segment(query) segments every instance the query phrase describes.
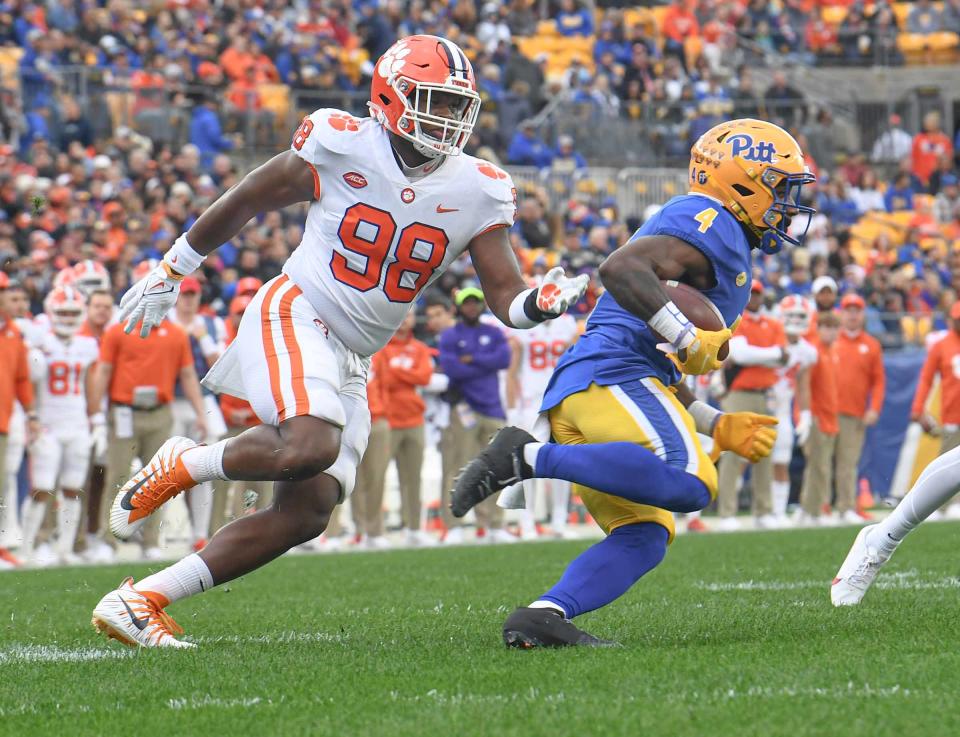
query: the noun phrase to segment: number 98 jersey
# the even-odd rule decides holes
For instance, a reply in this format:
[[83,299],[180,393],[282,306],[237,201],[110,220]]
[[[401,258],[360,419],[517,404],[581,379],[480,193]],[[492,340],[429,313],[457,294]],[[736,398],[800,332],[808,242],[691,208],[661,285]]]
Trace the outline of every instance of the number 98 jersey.
[[374,118],[357,118],[335,109],[320,109],[306,118],[294,135],[292,150],[315,170],[316,198],[309,210],[302,240],[282,270],[301,290],[329,329],[351,350],[368,357],[384,346],[395,332],[416,296],[462,254],[474,237],[490,229],[513,225],[516,193],[509,175],[491,164],[466,154],[437,159],[436,169],[411,182],[395,160],[388,133]]

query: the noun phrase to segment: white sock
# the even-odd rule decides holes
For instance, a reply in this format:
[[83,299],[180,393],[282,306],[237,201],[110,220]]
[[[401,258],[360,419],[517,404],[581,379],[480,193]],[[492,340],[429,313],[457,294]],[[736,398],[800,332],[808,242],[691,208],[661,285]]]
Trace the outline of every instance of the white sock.
[[571,484],[567,481],[554,479],[550,481],[550,490],[552,506],[551,515],[551,527],[556,533],[566,529],[569,512],[569,501],[571,493]]
[[869,533],[870,543],[888,550],[895,548],[907,534],[957,493],[960,489],[960,446],[937,458],[927,466],[912,488],[887,518],[882,521]]
[[81,515],[81,499],[77,497],[69,497],[61,495],[57,512],[57,540],[56,549],[58,554],[63,555],[72,553],[76,539]]
[[544,444],[542,443],[529,443],[523,446],[523,456],[524,460],[536,474],[536,463],[537,455]]
[[23,550],[25,554],[30,554],[33,550],[37,535],[43,522],[46,512],[48,501],[39,502],[30,495],[25,502],[23,514]]
[[789,499],[790,485],[790,481],[778,481],[774,480],[772,483],[772,499],[773,513],[777,516],[785,516]]
[[523,536],[532,537],[536,535],[535,511],[536,507],[536,482],[531,480],[523,482],[525,506],[521,514],[521,529]]
[[143,592],[148,591],[158,593],[171,603],[211,589],[214,585],[211,573],[202,558],[194,553],[155,574],[148,576],[135,585],[136,590]]
[[212,510],[212,501],[213,491],[211,483],[205,482],[193,488],[187,492],[187,497],[194,540],[208,539],[209,531]]
[[566,611],[558,604],[554,602],[545,600],[538,600],[530,604],[528,608],[538,608],[551,609],[560,611],[565,619],[568,618]]
[[222,460],[225,448],[230,439],[225,439],[209,445],[202,445],[185,451],[181,456],[184,465],[197,484],[218,479],[229,480],[223,471]]

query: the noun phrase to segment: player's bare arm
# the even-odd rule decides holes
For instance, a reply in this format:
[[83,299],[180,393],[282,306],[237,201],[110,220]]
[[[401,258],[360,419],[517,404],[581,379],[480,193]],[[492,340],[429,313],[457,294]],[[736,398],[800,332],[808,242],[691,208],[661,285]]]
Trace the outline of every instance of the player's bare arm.
[[599,268],[601,281],[620,306],[647,322],[652,329],[667,340],[663,350],[676,354],[685,374],[705,374],[720,367],[718,354],[731,335],[731,330],[707,331],[696,327],[668,297],[659,281],[674,279],[704,292],[714,286],[716,279],[710,262],[701,251],[677,238],[665,235],[652,235],[632,240],[609,256]]
[[565,275],[562,268],[556,267],[546,274],[542,284],[535,288],[528,288],[521,275],[518,263],[510,245],[507,227],[501,227],[489,230],[473,238],[468,247],[473,264],[479,277],[486,301],[492,312],[506,325],[517,328],[526,329],[562,314],[580,299],[588,286],[589,278],[585,275],[570,278]]
[[185,236],[192,249],[205,256],[240,232],[246,223],[261,213],[280,209],[302,202],[310,201],[315,198],[317,185],[312,167],[292,151],[288,150],[275,156],[251,172],[210,206],[198,219]]
[[642,319],[647,321],[671,300],[661,285],[661,280],[673,280],[688,284],[702,291],[713,287],[715,279],[712,267],[706,256],[696,248],[673,236],[659,235],[641,237],[630,241],[614,252],[600,265],[599,274],[602,283],[621,306]]

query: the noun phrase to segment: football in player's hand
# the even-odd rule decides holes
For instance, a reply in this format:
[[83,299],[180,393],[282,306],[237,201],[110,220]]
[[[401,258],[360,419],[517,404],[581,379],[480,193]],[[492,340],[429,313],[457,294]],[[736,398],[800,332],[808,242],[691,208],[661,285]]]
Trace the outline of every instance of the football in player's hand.
[[[719,309],[703,293],[688,285],[671,280],[660,282],[668,296],[686,317],[698,328],[711,331],[719,331],[726,327]],[[727,357],[729,348],[728,344],[724,344],[717,356],[722,360]],[[662,337],[655,333],[655,337],[662,342],[666,342]]]

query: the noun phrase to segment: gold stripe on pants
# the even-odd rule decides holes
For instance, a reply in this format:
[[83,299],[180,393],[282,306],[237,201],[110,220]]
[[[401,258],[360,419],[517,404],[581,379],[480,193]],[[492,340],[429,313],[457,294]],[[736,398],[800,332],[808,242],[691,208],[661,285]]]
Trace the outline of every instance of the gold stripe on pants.
[[[462,521],[452,516],[449,507],[453,480],[461,468],[480,453],[497,431],[504,426],[505,420],[486,416],[474,413],[475,421],[471,428],[463,427],[457,409],[451,406],[449,426],[443,430],[441,438],[442,473],[441,508],[445,525],[448,529],[462,525]],[[497,494],[474,507],[478,526],[490,529],[502,528],[503,522],[504,510],[496,505]]]
[[[146,465],[159,448],[169,437],[173,422],[172,414],[169,404],[153,410],[143,410],[133,409],[133,429],[132,438],[117,438],[113,407],[110,413],[110,428],[107,480],[100,512],[100,526],[102,539],[114,548],[118,543],[110,531],[109,520],[110,510],[117,491],[131,478],[131,465],[134,458],[139,458],[142,464]],[[156,547],[159,541],[159,531],[163,511],[150,515],[143,528],[143,548]]]
[[836,437],[835,465],[836,485],[836,497],[835,512],[842,514],[856,508],[858,468],[864,442],[866,427],[861,418],[840,414],[839,419],[839,431]]
[[409,530],[419,530],[421,526],[421,475],[425,446],[424,425],[411,428],[390,428],[390,455],[396,463],[401,497],[401,514],[404,527]]
[[806,461],[800,498],[801,507],[809,516],[820,517],[823,505],[830,501],[833,478],[834,454],[837,441],[837,434],[829,435],[821,431],[816,420],[814,420],[805,449]]
[[[722,518],[735,516],[738,510],[738,500],[737,483],[743,472],[743,467],[746,461],[732,452],[723,452],[719,462],[718,514]],[[757,517],[772,513],[772,462],[769,456],[752,465],[752,513]],[[754,392],[734,390],[728,393],[722,402],[724,412],[739,412],[744,411],[762,414],[770,414],[766,393],[761,391]]]

